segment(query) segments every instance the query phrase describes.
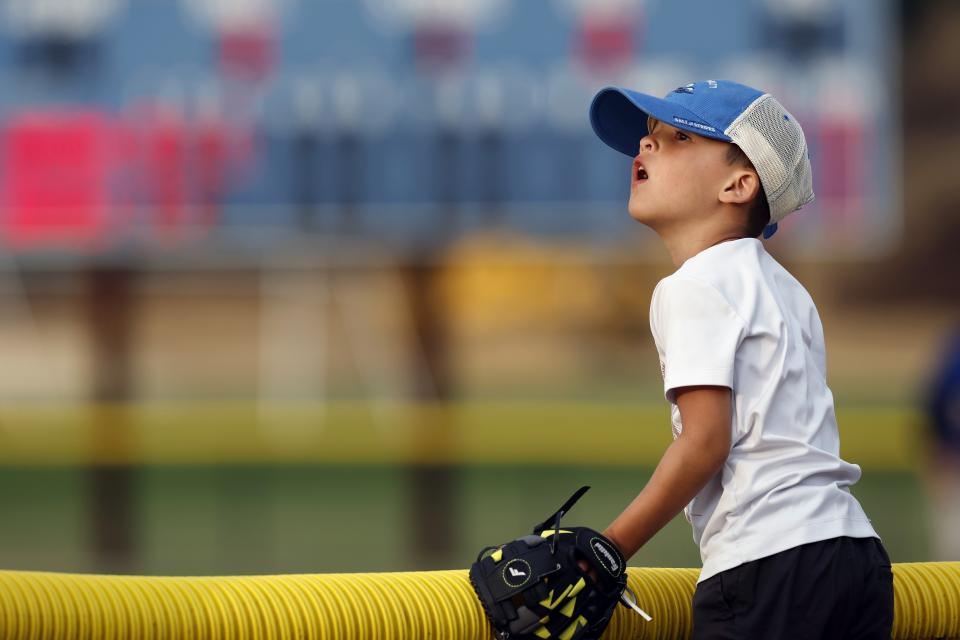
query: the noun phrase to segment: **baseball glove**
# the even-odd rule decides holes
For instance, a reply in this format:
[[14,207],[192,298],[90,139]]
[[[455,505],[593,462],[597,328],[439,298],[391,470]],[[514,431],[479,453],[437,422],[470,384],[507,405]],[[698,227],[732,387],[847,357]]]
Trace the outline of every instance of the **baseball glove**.
[[[571,496],[560,509],[533,529],[533,533],[504,544],[484,548],[470,568],[470,581],[499,640],[543,639],[576,640],[596,640],[607,626],[619,600],[649,618],[624,596],[626,585],[625,560],[616,546],[600,533],[585,527],[560,527],[560,519],[590,487],[584,486]],[[581,563],[590,568],[586,572]]]

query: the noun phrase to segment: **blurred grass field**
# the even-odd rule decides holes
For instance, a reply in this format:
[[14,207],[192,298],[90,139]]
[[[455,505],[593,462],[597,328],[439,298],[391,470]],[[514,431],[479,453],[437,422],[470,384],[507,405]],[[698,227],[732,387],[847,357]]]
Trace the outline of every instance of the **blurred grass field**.
[[[94,550],[92,464],[129,468],[133,554],[121,565],[125,572],[152,575],[193,575],[385,571],[468,566],[479,547],[526,532],[583,483],[594,487],[571,515],[571,521],[599,528],[610,522],[643,486],[670,439],[665,402],[594,401],[466,401],[448,405],[350,402],[257,404],[242,401],[158,403],[90,406],[6,405],[0,417],[0,567],[10,569],[94,572],[105,570]],[[844,457],[863,466],[863,480],[854,488],[896,562],[928,560],[927,505],[919,477],[918,417],[906,404],[847,403],[838,412]],[[420,465],[448,467],[453,505],[442,505],[453,539],[445,550],[417,549],[414,470]],[[632,565],[698,567],[701,561],[688,524],[679,516],[632,560]]]
[[[134,469],[134,530],[138,552],[130,567],[130,573],[191,575],[419,570],[411,539],[411,468],[394,465],[324,465],[248,465],[147,466]],[[525,532],[583,483],[594,487],[570,515],[571,522],[604,527],[643,485],[652,471],[651,467],[472,465],[455,468],[453,477],[459,499],[454,508],[453,567],[467,567],[478,548]],[[0,467],[0,568],[95,572],[90,553],[88,474],[83,467]],[[928,558],[924,495],[915,475],[907,471],[867,471],[855,489],[895,562],[920,561]],[[699,566],[699,557],[687,523],[678,517],[630,562],[637,566]]]

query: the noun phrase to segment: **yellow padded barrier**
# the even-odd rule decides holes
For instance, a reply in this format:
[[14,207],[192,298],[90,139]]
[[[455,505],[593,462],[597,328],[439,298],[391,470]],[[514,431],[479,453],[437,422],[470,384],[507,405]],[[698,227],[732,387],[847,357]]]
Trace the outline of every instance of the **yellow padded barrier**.
[[[491,638],[490,630],[463,570],[411,573],[344,574],[229,577],[136,577],[0,571],[0,639],[13,640],[68,638],[113,639],[183,638],[188,639],[240,638],[251,639],[319,638],[330,639],[393,639],[434,638],[473,640]],[[894,566],[896,600],[894,638],[960,638],[960,562],[900,564]],[[629,584],[643,607],[654,616],[654,622],[646,622],[620,606],[604,639],[683,638],[689,634],[691,599],[698,570],[694,569],[629,568]]]

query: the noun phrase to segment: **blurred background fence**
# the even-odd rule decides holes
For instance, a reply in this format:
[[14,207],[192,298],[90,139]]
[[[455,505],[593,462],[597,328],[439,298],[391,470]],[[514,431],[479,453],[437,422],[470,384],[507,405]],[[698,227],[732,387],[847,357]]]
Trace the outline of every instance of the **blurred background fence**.
[[[951,2],[775,0],[695,1],[327,0],[3,0],[0,7],[0,568],[190,574],[403,570],[466,566],[477,547],[527,528],[580,483],[596,487],[575,518],[601,528],[639,491],[671,436],[646,312],[652,287],[673,269],[655,238],[625,215],[629,164],[593,138],[585,114],[592,94],[609,83],[662,93],[696,78],[730,77],[775,93],[805,126],[815,172],[816,202],[785,223],[769,248],[809,288],[821,312],[845,456],[865,470],[856,490],[896,562],[956,558],[960,522],[932,518],[960,499],[955,449],[928,427],[929,390],[959,311],[957,128],[960,10]],[[698,566],[687,523],[674,522],[633,560],[646,566]]]

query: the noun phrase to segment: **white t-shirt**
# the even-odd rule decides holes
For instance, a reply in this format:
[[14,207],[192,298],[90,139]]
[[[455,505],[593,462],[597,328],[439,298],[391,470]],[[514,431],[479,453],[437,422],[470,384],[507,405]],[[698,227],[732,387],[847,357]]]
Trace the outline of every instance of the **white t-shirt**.
[[713,477],[684,510],[701,553],[703,565],[699,582],[735,566],[808,543],[840,536],[876,537],[875,531],[849,488],[860,479],[860,468],[839,458],[839,438],[831,390],[827,387],[824,339],[820,319],[811,297],[801,284],[766,252],[760,240],[748,238],[713,245],[687,260],[676,272],[660,281],[653,294],[650,313],[651,328],[659,354],[666,398],[671,404],[674,438],[683,430],[672,389],[694,385],[720,385],[732,389],[731,451],[720,473]]

